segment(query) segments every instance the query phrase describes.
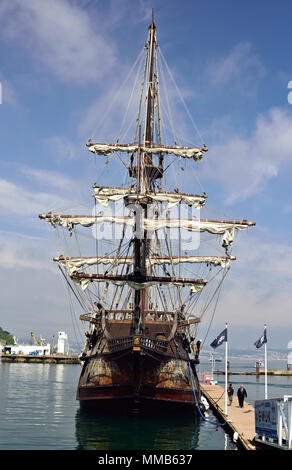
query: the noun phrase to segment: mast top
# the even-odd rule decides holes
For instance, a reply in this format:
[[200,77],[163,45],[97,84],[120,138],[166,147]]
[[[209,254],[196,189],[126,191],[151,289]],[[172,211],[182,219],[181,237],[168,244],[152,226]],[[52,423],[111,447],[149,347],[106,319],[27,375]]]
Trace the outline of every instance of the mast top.
[[152,8],[152,21],[149,27],[149,29],[151,28],[155,29],[153,28],[156,28],[156,26],[154,22],[154,8]]

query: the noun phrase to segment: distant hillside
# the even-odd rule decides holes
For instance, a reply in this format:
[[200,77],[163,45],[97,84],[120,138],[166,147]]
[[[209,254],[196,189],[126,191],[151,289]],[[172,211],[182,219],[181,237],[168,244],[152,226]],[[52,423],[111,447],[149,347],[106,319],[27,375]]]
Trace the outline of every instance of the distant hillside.
[[14,340],[12,335],[8,332],[4,330],[0,327],[0,343],[5,344],[14,344]]

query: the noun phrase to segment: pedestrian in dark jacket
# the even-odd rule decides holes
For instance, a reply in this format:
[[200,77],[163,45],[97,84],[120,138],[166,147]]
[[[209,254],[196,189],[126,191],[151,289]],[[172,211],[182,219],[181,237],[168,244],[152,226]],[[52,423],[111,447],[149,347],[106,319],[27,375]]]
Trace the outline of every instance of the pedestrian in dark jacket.
[[234,391],[233,386],[232,388],[232,384],[230,384],[227,390],[227,392],[229,400],[229,406],[233,405],[232,404],[233,397]]
[[244,405],[244,398],[247,398],[247,393],[243,385],[241,385],[237,392],[239,406],[242,408]]

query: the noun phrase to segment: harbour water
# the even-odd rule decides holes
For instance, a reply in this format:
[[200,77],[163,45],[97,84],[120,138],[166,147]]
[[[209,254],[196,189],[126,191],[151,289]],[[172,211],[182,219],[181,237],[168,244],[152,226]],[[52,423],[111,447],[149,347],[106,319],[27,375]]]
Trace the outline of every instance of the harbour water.
[[[0,363],[0,450],[225,450],[235,449],[232,439],[226,435],[221,427],[199,419],[194,416],[176,415],[166,416],[143,414],[135,407],[127,413],[111,413],[107,412],[95,414],[81,412],[75,398],[76,388],[80,372],[80,365],[54,364],[38,364]],[[255,400],[264,398],[264,377],[244,376],[233,376],[232,381],[235,389],[243,382],[248,392],[248,401],[253,404]],[[269,397],[278,397],[292,393],[292,377],[269,377]],[[253,368],[253,364],[240,363],[232,363],[233,370],[249,367]],[[207,362],[200,365],[200,372],[211,367]],[[218,383],[224,383],[224,376],[217,376]],[[217,421],[213,414],[209,411],[209,420]]]
[[[253,375],[232,375],[232,371],[237,372],[255,372],[254,361],[250,360],[230,359],[230,371],[231,373],[228,378],[228,383],[232,383],[235,393],[242,383],[247,391],[247,399],[252,405],[257,400],[261,400],[265,398],[264,395],[265,379],[264,375],[257,376]],[[269,376],[267,377],[268,383],[268,398],[280,398],[284,395],[292,395],[292,376]],[[268,369],[275,370],[287,370],[287,361],[283,360],[268,360]],[[216,370],[221,371],[225,371],[225,362],[215,363],[215,369],[214,378],[218,383],[224,387],[225,383],[225,375],[216,375]],[[206,372],[211,373],[211,365],[202,361],[198,373],[208,371]],[[265,370],[262,366],[260,370]]]

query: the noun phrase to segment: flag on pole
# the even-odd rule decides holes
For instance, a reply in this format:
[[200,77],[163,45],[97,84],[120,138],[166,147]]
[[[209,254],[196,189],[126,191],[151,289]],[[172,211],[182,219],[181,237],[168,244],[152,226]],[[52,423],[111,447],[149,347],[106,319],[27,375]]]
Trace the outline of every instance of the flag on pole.
[[264,331],[262,335],[254,344],[256,347],[258,349],[264,345],[265,345],[265,387],[265,399],[269,398],[268,397],[268,393],[267,374],[267,348],[266,344],[267,342],[266,327],[266,323],[264,326]]
[[221,345],[223,342],[227,342],[227,326],[215,339],[210,345],[214,349]]
[[258,348],[260,348],[263,344],[267,343],[267,340],[266,329],[265,327],[263,334],[254,344],[258,350]]

